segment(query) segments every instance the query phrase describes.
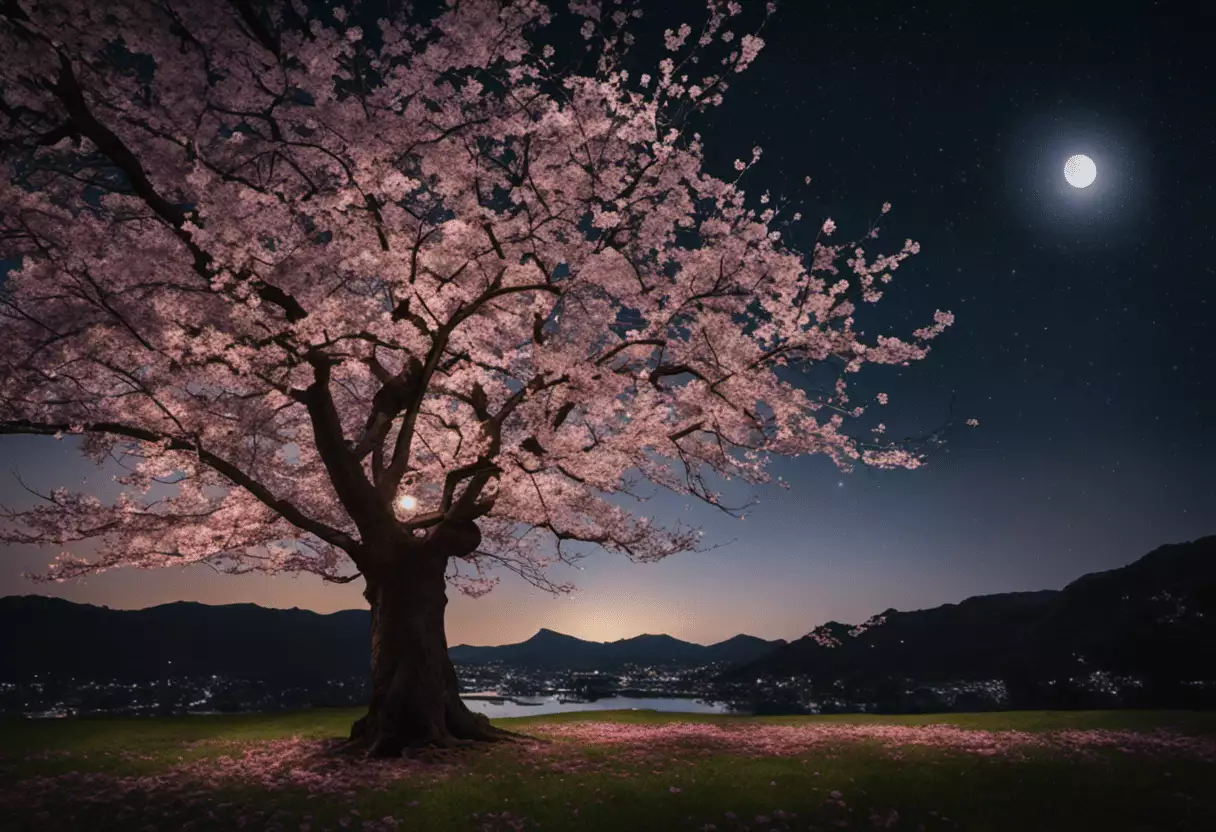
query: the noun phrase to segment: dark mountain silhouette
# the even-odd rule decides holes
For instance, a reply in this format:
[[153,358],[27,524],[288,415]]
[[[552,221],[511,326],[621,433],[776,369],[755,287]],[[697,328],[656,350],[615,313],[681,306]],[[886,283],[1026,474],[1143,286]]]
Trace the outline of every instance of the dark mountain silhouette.
[[138,610],[117,610],[42,596],[12,596],[0,598],[0,677],[23,679],[35,673],[94,678],[142,679],[161,678],[171,674],[244,676],[252,678],[310,678],[322,673],[336,677],[367,673],[370,666],[370,612],[363,610],[347,610],[324,615],[309,610],[265,608],[254,604],[208,605],[191,602],[176,602]]
[[[1008,679],[1011,687],[1044,679],[1082,677],[1097,671],[1138,676],[1160,686],[1216,677],[1216,539],[1214,535],[1190,543],[1162,546],[1128,566],[1083,576],[1061,590],[984,595],[922,611],[886,610],[884,623],[853,638],[848,625],[830,621],[813,632],[840,640],[838,647],[824,647],[809,635],[788,644],[742,635],[706,647],[663,635],[644,635],[603,644],[543,629],[522,643],[492,647],[454,646],[449,653],[457,662],[489,662],[580,669],[605,669],[628,662],[696,666],[716,661],[734,665],[721,680],[742,683],[763,676],[807,675],[815,679],[842,679],[866,684],[899,677],[925,682]],[[41,596],[0,597],[0,681],[19,681],[37,673],[93,678],[161,678],[169,674],[241,676],[270,679],[361,676],[369,672],[369,611],[349,610],[324,615],[301,609],[280,610],[245,604],[213,606],[183,601],[140,610],[117,610]]]
[[542,628],[532,637],[521,643],[489,647],[461,645],[451,648],[449,653],[454,661],[472,663],[499,662],[510,664],[542,666],[563,666],[575,668],[603,668],[626,663],[688,665],[701,665],[716,661],[729,662],[749,661],[785,644],[785,640],[767,641],[753,636],[739,635],[726,641],[707,646],[683,641],[668,635],[643,635],[611,642],[596,642],[583,640]]
[[[282,680],[348,677],[367,674],[370,667],[370,611],[348,610],[327,614],[298,609],[273,609],[251,604],[209,605],[191,602],[176,602],[138,610],[117,610],[50,597],[32,595],[0,597],[0,681],[18,681],[39,673],[81,678],[151,679],[174,675],[219,675]],[[523,643],[498,647],[455,646],[448,652],[458,662],[506,661],[514,664],[592,669],[625,663],[702,664],[712,661],[748,661],[785,642],[770,642],[744,635],[710,647],[684,642],[666,635],[646,635],[609,643],[592,642],[544,629]]]
[[742,664],[732,675],[739,678],[758,675],[829,675],[835,677],[872,673],[910,676],[927,680],[962,679],[989,679],[1000,676],[1012,658],[1023,655],[1028,628],[1035,626],[1059,592],[1047,591],[979,596],[929,610],[905,612],[889,609],[882,614],[886,622],[856,637],[849,636],[850,625],[832,621],[816,629],[816,633],[836,639],[838,646],[823,646],[810,634],[750,663]]
[[[742,682],[764,676],[804,675],[816,680],[843,680],[862,685],[897,676],[922,682],[1004,680],[1014,683],[1087,676],[1097,671],[1142,677],[1159,684],[1216,679],[1216,553],[1216,535],[1188,543],[1162,546],[1128,566],[1082,576],[1059,591],[1020,592],[972,597],[956,604],[909,612],[886,610],[884,623],[851,637],[850,626],[831,621],[804,637],[759,658],[726,671],[721,680]],[[822,646],[815,635],[835,637],[839,646]]]
[[733,665],[745,663],[755,659],[787,644],[784,639],[769,641],[750,635],[740,634],[724,641],[709,645],[707,649],[710,661]]
[[1185,544],[1165,545],[1123,568],[1085,575],[1064,588],[1059,602],[1048,611],[1032,637],[1042,660],[1055,667],[1066,667],[1073,656],[1083,657],[1086,665],[1115,672],[1163,678],[1216,679],[1216,575],[1216,535]]
[[543,628],[526,641],[514,644],[497,646],[480,646],[458,645],[449,649],[449,654],[453,661],[465,663],[482,663],[500,661],[514,664],[546,666],[561,665],[578,666],[599,644]]

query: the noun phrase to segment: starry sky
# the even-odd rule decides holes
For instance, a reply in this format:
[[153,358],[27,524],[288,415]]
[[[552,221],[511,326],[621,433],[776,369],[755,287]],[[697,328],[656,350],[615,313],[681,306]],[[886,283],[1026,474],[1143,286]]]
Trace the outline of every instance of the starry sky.
[[[946,441],[923,470],[838,472],[825,457],[777,460],[771,471],[793,487],[742,491],[725,482],[726,502],[760,498],[742,521],[679,496],[659,493],[646,508],[702,527],[713,550],[640,566],[601,552],[556,575],[581,587],[573,597],[553,598],[508,575],[492,594],[476,601],[455,595],[447,610],[449,643],[496,644],[524,640],[542,626],[598,641],[661,632],[706,644],[740,632],[793,640],[828,619],[855,623],[888,608],[919,609],[987,593],[1058,588],[1084,573],[1123,566],[1160,545],[1216,532],[1216,323],[1216,269],[1210,248],[1216,211],[1216,99],[1211,95],[1213,18],[1197,17],[1192,5],[1130,1],[1122,3],[976,4],[908,2],[788,2],[765,31],[766,48],[703,125],[709,171],[723,176],[758,143],[765,152],[744,187],[797,201],[811,224],[789,239],[808,248],[821,219],[834,218],[843,240],[862,235],[885,201],[893,203],[873,251],[897,249],[907,236],[923,249],[899,270],[883,301],[858,316],[865,334],[906,334],[946,308],[957,317],[926,360],[907,368],[868,368],[850,381],[857,401],[890,394],[883,416],[892,437],[918,435],[946,426]],[[206,567],[110,572],[71,584],[32,584],[19,573],[43,569],[55,552],[0,547],[0,595],[38,593],[125,609],[180,600],[308,608],[323,612],[365,606],[360,584],[336,587],[313,577],[223,576]],[[110,472],[77,459],[69,442],[0,436],[0,504],[26,504],[11,469],[39,488],[67,484],[111,495]],[[1076,152],[1091,156],[1099,169],[1095,185],[1078,191],[1063,181],[1063,161]],[[666,10],[650,26],[699,21],[701,3]]]

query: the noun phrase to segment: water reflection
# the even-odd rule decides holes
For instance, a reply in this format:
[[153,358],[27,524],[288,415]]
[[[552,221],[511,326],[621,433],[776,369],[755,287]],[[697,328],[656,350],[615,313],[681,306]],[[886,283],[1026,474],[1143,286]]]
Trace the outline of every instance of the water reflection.
[[698,713],[730,713],[726,705],[692,698],[659,698],[607,697],[588,702],[580,701],[561,702],[556,696],[529,698],[523,697],[519,699],[537,704],[521,704],[511,701],[500,702],[477,699],[465,699],[465,704],[472,710],[492,718],[516,717],[568,712],[614,710],[645,709],[667,712]]

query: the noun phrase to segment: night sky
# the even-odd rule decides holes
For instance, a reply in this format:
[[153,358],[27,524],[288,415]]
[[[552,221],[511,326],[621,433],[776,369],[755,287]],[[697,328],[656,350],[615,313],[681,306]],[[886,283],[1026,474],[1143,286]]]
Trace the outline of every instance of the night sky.
[[[448,618],[449,643],[497,644],[525,639],[542,626],[599,641],[658,631],[705,643],[743,632],[792,640],[830,619],[855,623],[887,608],[918,609],[987,593],[1058,588],[1086,572],[1119,567],[1160,545],[1216,533],[1216,301],[1213,222],[1216,217],[1216,72],[1209,40],[1216,18],[1196,16],[1195,6],[1151,2],[1019,4],[965,4],[788,2],[762,35],[768,44],[703,127],[710,171],[723,176],[758,143],[765,153],[744,187],[795,200],[810,223],[792,242],[809,250],[815,227],[831,216],[844,240],[862,236],[886,200],[894,206],[867,252],[897,250],[907,236],[923,248],[898,271],[882,302],[857,316],[864,333],[906,334],[946,308],[957,318],[926,359],[908,368],[869,367],[851,380],[854,400],[890,393],[883,417],[893,437],[924,434],[948,424],[947,442],[921,471],[839,471],[824,457],[776,461],[771,470],[793,488],[720,489],[737,502],[760,497],[743,522],[675,495],[661,494],[646,508],[701,525],[715,550],[640,566],[601,552],[583,561],[584,570],[554,573],[581,587],[573,598],[553,598],[507,574],[493,594],[476,601],[453,595]],[[225,576],[208,569],[121,570],[66,584],[32,584],[19,573],[42,570],[55,553],[9,546],[0,557],[0,594],[44,593],[124,609],[180,600],[333,610],[365,606],[360,583],[335,587],[315,577]],[[74,456],[71,441],[0,436],[0,503],[25,506],[27,497],[8,471],[17,469],[31,486],[80,485],[111,496],[110,474]],[[1065,184],[1063,161],[1077,152],[1096,160],[1098,181],[1082,191]],[[681,19],[698,23],[704,5],[692,2]]]

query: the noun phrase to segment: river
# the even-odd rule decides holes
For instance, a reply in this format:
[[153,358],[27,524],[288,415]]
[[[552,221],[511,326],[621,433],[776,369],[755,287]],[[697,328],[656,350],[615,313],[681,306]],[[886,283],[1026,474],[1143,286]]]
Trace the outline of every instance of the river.
[[500,703],[482,700],[463,700],[470,709],[493,718],[513,717],[584,711],[645,709],[667,712],[698,713],[727,713],[726,705],[712,704],[693,698],[659,698],[607,697],[591,702],[559,702],[556,696],[519,698],[540,702],[535,705],[521,705],[511,701]]

